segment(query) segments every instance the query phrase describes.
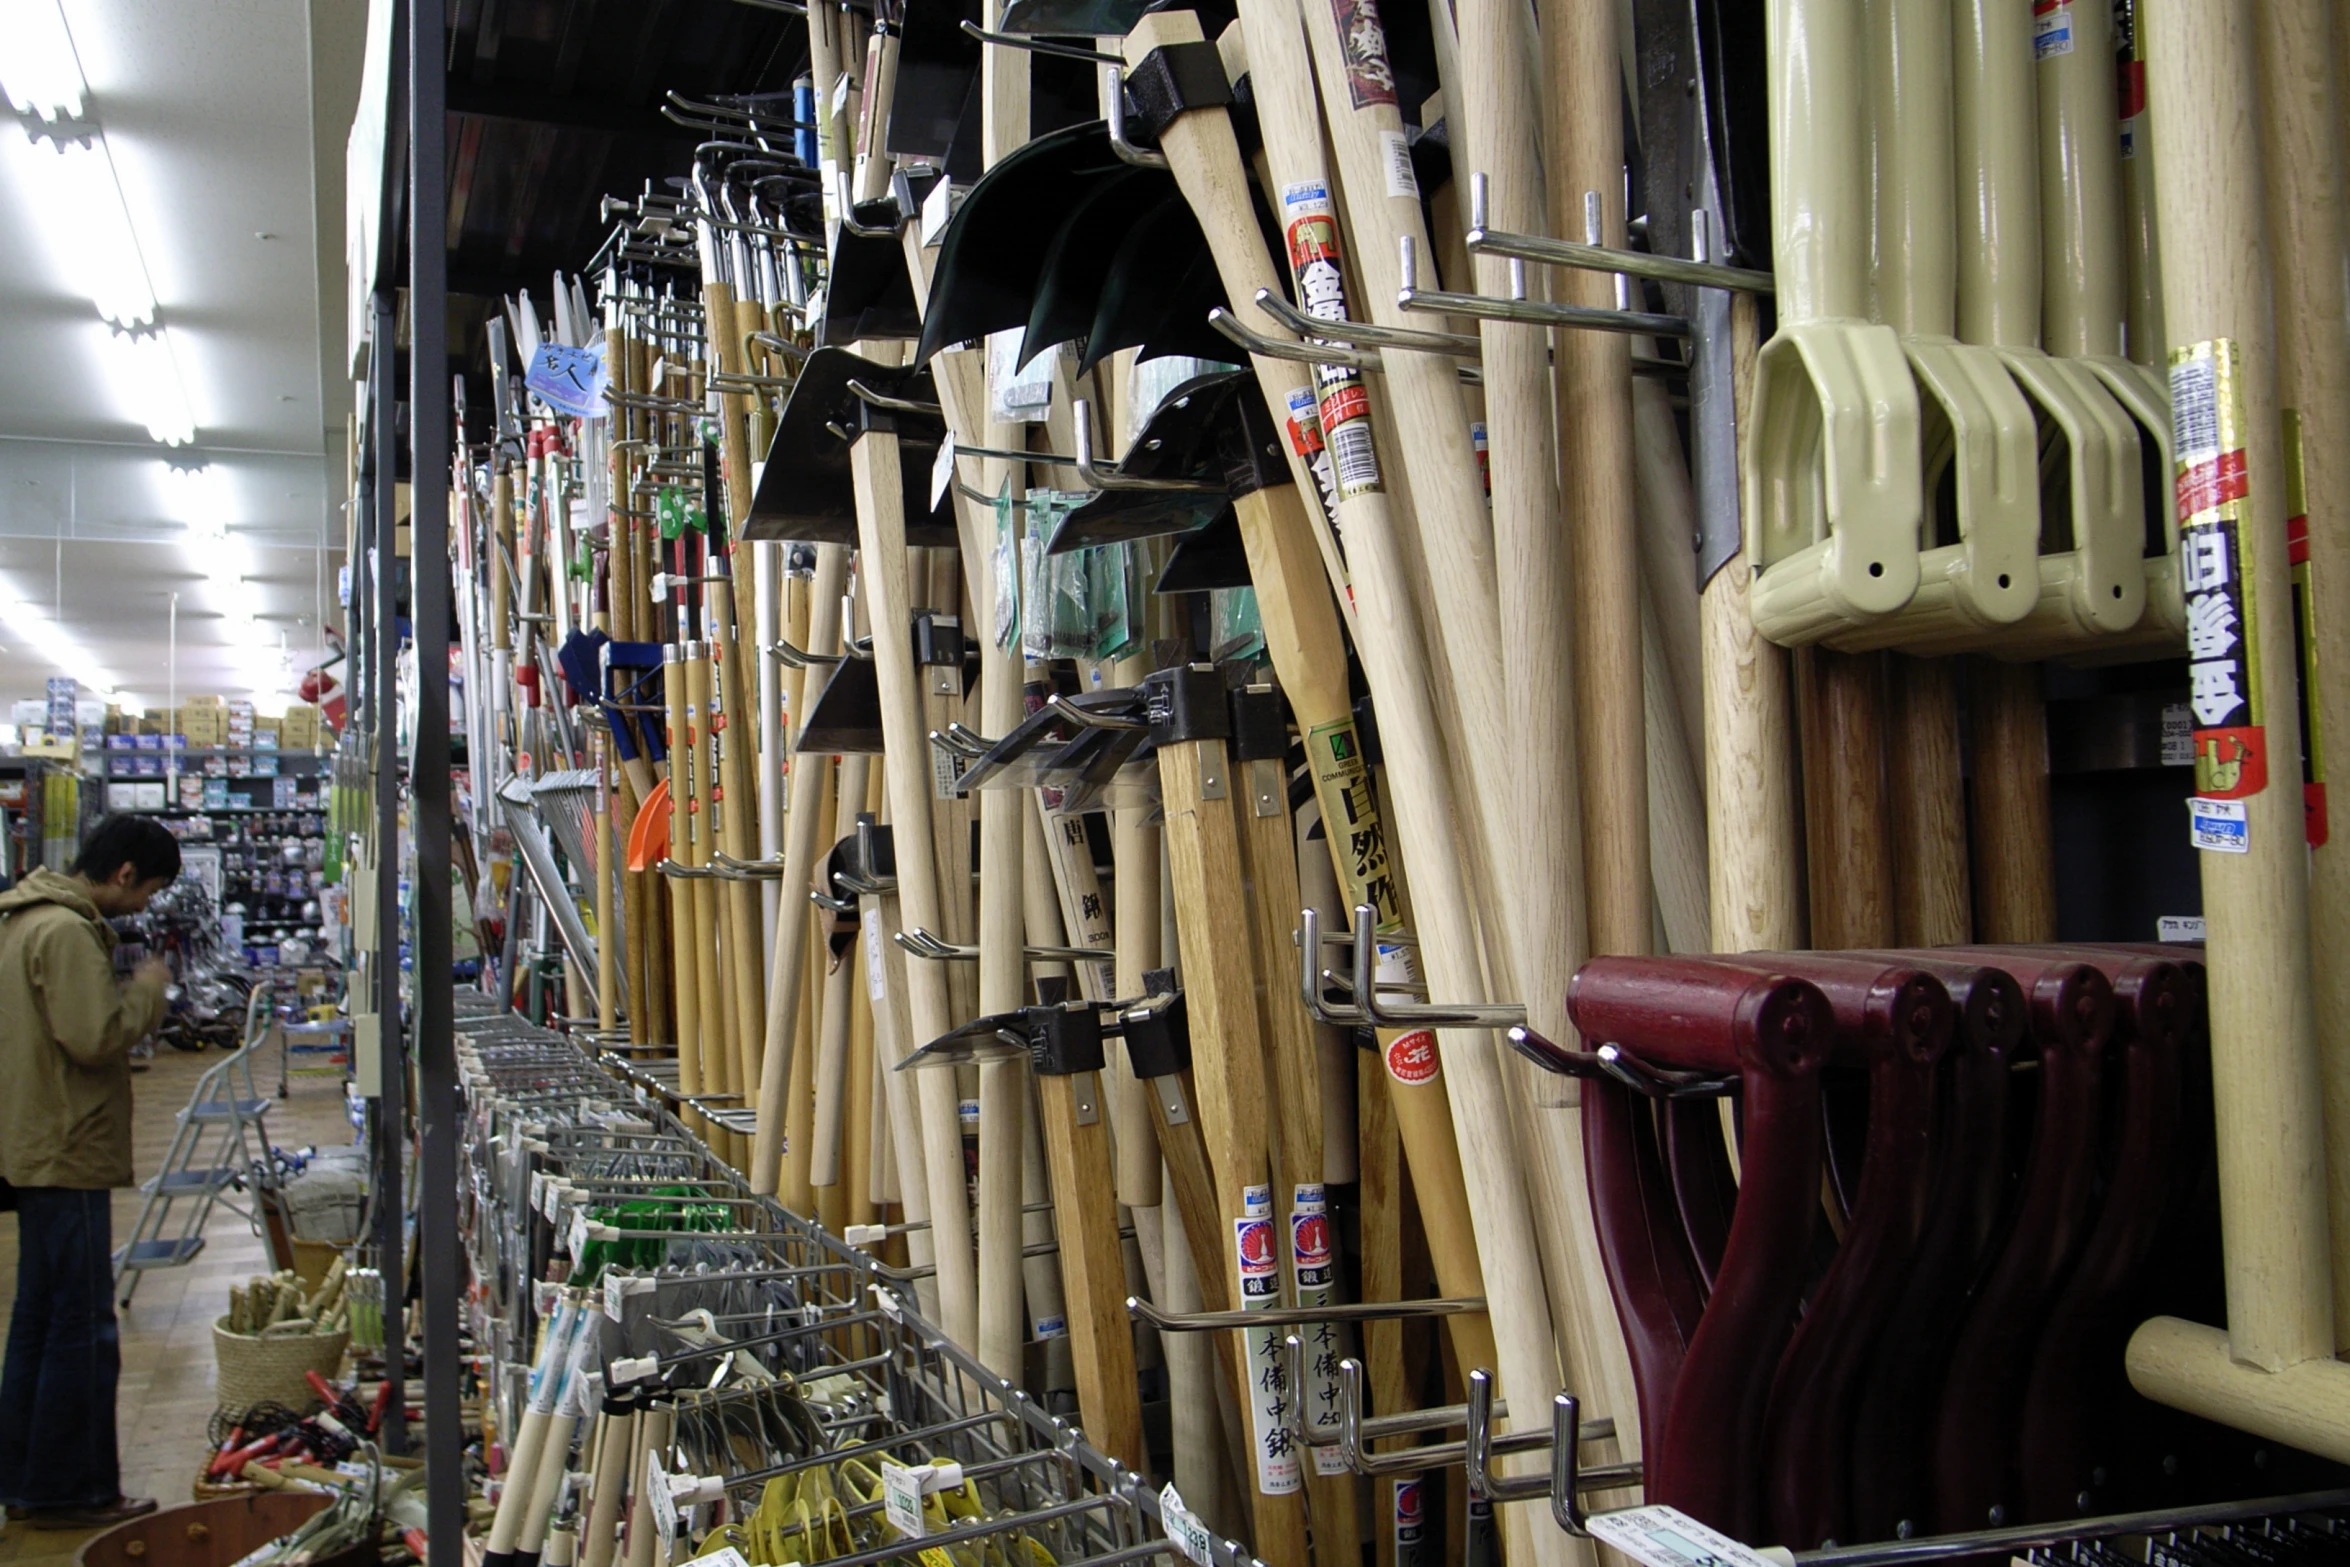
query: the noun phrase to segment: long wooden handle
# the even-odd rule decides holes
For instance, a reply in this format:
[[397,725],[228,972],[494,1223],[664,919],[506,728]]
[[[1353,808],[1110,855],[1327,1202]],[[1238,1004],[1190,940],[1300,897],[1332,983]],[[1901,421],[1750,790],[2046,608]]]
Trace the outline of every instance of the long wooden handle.
[[[700,990],[696,978],[696,952],[700,945],[694,898],[672,886],[670,903],[680,1094],[690,1097],[703,1093]],[[663,688],[667,722],[669,770],[670,858],[685,865],[692,833],[687,812],[689,760],[686,676],[680,648],[674,645],[664,647]],[[698,1109],[685,1116],[690,1127],[702,1125]]]
[[[871,622],[885,744],[884,769],[895,840],[900,844],[898,900],[907,922],[936,932],[943,926],[937,866],[930,852],[931,788],[922,700],[913,661],[907,551],[897,437],[887,432],[865,434],[850,449],[860,533],[860,558]],[[942,1328],[959,1343],[976,1342],[977,1304],[969,1203],[961,1176],[961,1133],[951,1073],[916,1073]],[[882,959],[904,973],[914,1047],[943,1035],[953,1026],[945,976],[939,963],[905,960],[893,950]]]
[[[787,817],[788,836],[782,885],[785,905],[779,916],[777,941],[771,954],[765,1032],[758,1089],[758,1131],[749,1173],[754,1193],[772,1194],[777,1188],[783,1152],[782,1134],[804,975],[807,938],[812,916],[804,898],[813,876],[821,821],[805,779],[815,768],[801,763],[799,796]],[[840,645],[840,598],[847,579],[848,551],[844,545],[819,545],[815,582],[811,594],[810,651],[829,655]],[[770,776],[768,788],[781,788],[781,776]]]
[[[2324,737],[2350,737],[2350,527],[2343,487],[2350,474],[2350,311],[2342,268],[2326,264],[2345,250],[2342,125],[2336,116],[2344,87],[2325,25],[2327,7],[2300,0],[2274,0],[2262,10],[2264,168],[2278,319],[2293,324],[2278,336],[2279,393],[2283,407],[2288,490],[2298,481],[2298,504],[2287,509],[2306,518],[2306,556],[2294,562],[2305,595],[2304,712],[2310,754],[2322,756]],[[2350,1348],[2350,964],[2330,960],[2314,963],[2314,996],[2325,1096],[2336,1344]],[[2310,784],[2310,942],[2315,954],[2350,953],[2350,852],[2330,829],[2329,781],[2321,772]],[[2350,20],[2335,6],[2335,31],[2350,41]]]
[[2234,689],[2264,693],[2264,702],[2222,713],[2211,699],[2198,717],[2198,789],[2237,797],[2244,853],[2202,851],[2212,1053],[2227,1069],[2214,1073],[2221,1208],[2225,1217],[2228,1348],[2235,1361],[2273,1369],[2331,1356],[2335,1346],[2327,1252],[2304,825],[2295,775],[2302,725],[2291,698],[2294,665],[2284,459],[2278,418],[2277,323],[2272,311],[2267,230],[2256,205],[2262,188],[2258,143],[2243,130],[2259,119],[2253,65],[2261,7],[2205,6],[2182,0],[2147,0],[2152,100],[2199,107],[2165,118],[2157,184],[2174,399],[2210,400],[2218,450],[2177,452],[2183,498],[2193,493],[2182,476],[2208,460],[2226,470],[2240,451],[2248,494],[2232,502],[2201,501],[2182,522],[2183,551],[2220,532],[2234,547],[2202,591],[2239,600],[2233,644],[2209,650],[2242,671]]
[[[1157,749],[1168,846],[1200,1116],[1215,1182],[1219,1236],[1232,1238],[1223,1271],[1239,1274],[1238,1305],[1277,1303],[1278,1258],[1266,1139],[1266,1087],[1238,838],[1231,807],[1229,766],[1222,740],[1163,743]],[[1304,1562],[1309,1555],[1300,1460],[1271,1429],[1275,1417],[1253,1372],[1278,1364],[1253,1330],[1239,1394],[1252,1415],[1249,1435],[1258,1445],[1254,1489],[1255,1552],[1269,1561]]]

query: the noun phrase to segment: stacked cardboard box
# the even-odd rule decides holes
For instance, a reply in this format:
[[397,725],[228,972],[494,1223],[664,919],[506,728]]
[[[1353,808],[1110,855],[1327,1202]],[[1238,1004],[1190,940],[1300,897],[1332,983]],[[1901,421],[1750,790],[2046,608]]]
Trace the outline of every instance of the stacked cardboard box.
[[306,704],[296,704],[288,707],[280,726],[280,743],[284,749],[316,750],[322,738],[319,708]]

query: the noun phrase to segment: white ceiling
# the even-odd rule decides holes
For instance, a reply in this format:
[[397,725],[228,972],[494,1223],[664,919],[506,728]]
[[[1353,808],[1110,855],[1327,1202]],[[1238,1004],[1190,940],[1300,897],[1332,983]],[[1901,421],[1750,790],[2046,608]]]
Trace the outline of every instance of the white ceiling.
[[[299,670],[318,660],[321,619],[336,627],[349,387],[334,370],[342,345],[343,148],[357,85],[366,0],[61,0],[90,91],[89,111],[104,128],[161,311],[174,336],[197,427],[196,443],[173,457],[204,461],[202,480],[177,479],[109,380],[106,328],[72,282],[29,202],[24,159],[41,155],[0,107],[0,362],[12,372],[0,378],[0,587],[44,607],[132,701],[161,707],[172,689],[270,695],[268,670],[224,644],[218,608],[223,593],[245,595],[265,632],[283,632]],[[244,560],[241,585],[205,581],[183,525],[193,510],[220,511]],[[38,695],[55,669],[0,622],[0,700]],[[172,678],[173,593],[179,594],[177,681]]]

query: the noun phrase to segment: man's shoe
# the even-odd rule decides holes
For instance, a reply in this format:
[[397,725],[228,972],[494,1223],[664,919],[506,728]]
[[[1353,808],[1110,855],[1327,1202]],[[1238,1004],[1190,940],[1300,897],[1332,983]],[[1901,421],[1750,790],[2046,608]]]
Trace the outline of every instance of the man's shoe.
[[31,1509],[29,1520],[35,1529],[55,1531],[82,1531],[103,1529],[155,1512],[158,1504],[154,1498],[118,1497],[114,1502],[92,1506]]

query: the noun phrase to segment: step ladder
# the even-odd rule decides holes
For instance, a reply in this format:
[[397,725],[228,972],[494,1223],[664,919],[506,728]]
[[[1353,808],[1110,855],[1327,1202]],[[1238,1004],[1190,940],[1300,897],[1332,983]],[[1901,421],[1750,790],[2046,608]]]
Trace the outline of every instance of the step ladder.
[[216,1205],[229,1208],[260,1229],[257,1212],[226,1195],[238,1182],[251,1176],[257,1187],[268,1178],[265,1114],[271,1099],[255,1084],[253,1062],[273,1032],[272,982],[259,978],[248,1000],[242,1045],[202,1074],[185,1109],[178,1113],[174,1137],[159,1173],[141,1187],[146,1198],[128,1241],[112,1255],[118,1304],[128,1309],[140,1278],[146,1270],[184,1266],[204,1249],[204,1229]]

